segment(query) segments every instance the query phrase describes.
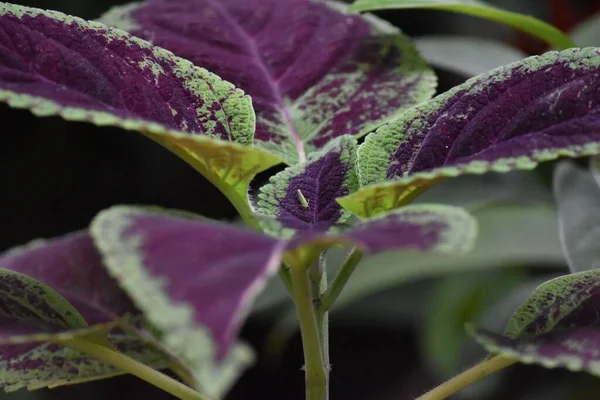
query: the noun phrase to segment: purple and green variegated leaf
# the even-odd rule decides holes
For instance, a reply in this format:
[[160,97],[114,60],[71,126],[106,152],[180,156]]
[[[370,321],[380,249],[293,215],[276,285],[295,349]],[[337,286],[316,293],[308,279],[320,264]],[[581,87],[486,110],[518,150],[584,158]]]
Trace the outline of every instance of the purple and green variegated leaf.
[[98,125],[110,125],[141,132],[173,151],[190,163],[223,191],[242,212],[248,209],[246,194],[247,185],[255,174],[280,162],[277,158],[267,152],[252,148],[255,118],[250,98],[241,91],[212,73],[149,43],[120,30],[53,11],[46,11],[0,2],[1,43],[0,52],[0,100],[13,107],[27,109],[39,116],[60,116],[68,120],[88,122]]
[[515,311],[508,324],[504,333],[507,337],[514,338],[525,336],[535,336],[556,330],[578,327],[586,327],[598,325],[597,309],[600,302],[600,270],[597,269],[563,276],[553,279],[539,286],[530,297]]
[[[124,374],[110,365],[89,357],[79,352],[49,341],[52,339],[57,341],[66,340],[88,335],[92,333],[106,332],[110,326],[100,325],[77,331],[68,331],[45,336],[32,336],[28,339],[21,337],[21,342],[15,341],[8,343],[0,344],[0,387],[9,392],[25,388],[31,390],[47,387],[55,387],[103,379]],[[112,332],[107,338],[113,348],[136,360],[153,368],[160,369],[166,368],[171,365],[167,356],[151,346],[146,346],[137,339],[124,334]]]
[[[0,255],[0,267],[4,268],[10,272],[23,274],[38,281],[37,285],[42,284],[50,287],[66,300],[70,306],[74,307],[87,323],[92,324],[114,320],[128,314],[137,314],[138,312],[126,293],[119,286],[106,270],[90,236],[87,232],[79,232],[50,240],[36,240],[29,244],[12,249]],[[83,326],[80,324],[71,324],[63,326],[76,327]]]
[[279,235],[283,228],[302,231],[324,232],[337,225],[344,223],[352,215],[343,209],[335,199],[353,192],[358,188],[358,179],[356,173],[356,140],[349,136],[343,136],[329,143],[320,151],[310,154],[306,162],[289,167],[272,177],[269,183],[261,188],[257,200],[257,211],[262,214],[274,218],[281,226],[273,232],[268,225],[262,225],[267,232]]
[[237,332],[253,299],[271,275],[277,272],[285,244],[276,239],[251,231],[246,231],[223,225],[219,225],[195,218],[178,217],[152,210],[128,207],[115,207],[99,214],[92,224],[92,234],[109,270],[120,282],[152,325],[160,331],[162,341],[166,348],[182,358],[189,367],[195,380],[205,393],[219,396],[252,360],[250,349],[237,341]]
[[278,156],[288,164],[305,161],[306,156],[336,137],[347,134],[359,137],[373,130],[401,110],[429,99],[434,94],[435,76],[405,36],[392,26],[374,17],[347,14],[345,5],[333,2],[298,0],[153,0],[115,8],[101,18],[102,22],[128,31],[212,71],[242,89],[252,97],[257,116],[255,144]]
[[250,361],[243,346],[236,342],[238,331],[254,299],[270,277],[278,271],[285,252],[308,248],[321,250],[335,244],[353,242],[368,254],[396,249],[453,253],[465,251],[472,243],[476,227],[475,221],[462,209],[448,206],[420,205],[404,208],[368,222],[344,233],[305,232],[291,241],[200,219],[140,208],[121,206],[102,211],[92,222],[91,232],[109,270],[129,294],[151,324],[159,330],[162,343],[186,362],[201,388],[210,395],[219,392],[215,388],[221,378],[220,372],[212,372],[215,367],[226,368],[231,379]]
[[527,337],[511,338],[479,328],[468,328],[469,333],[490,352],[514,359],[527,364],[536,364],[548,368],[565,368],[575,372],[584,371],[600,377],[600,327],[577,327],[575,328],[557,330],[534,337]]
[[466,174],[481,174],[492,171],[503,172],[518,169],[532,169],[542,162],[563,156],[574,157],[597,154],[600,150],[600,52],[597,47],[547,53],[505,66],[474,78],[426,103],[404,113],[402,117],[380,128],[366,139],[358,150],[358,171],[362,189],[339,200],[344,207],[361,216],[368,216],[406,204],[420,192],[439,179]]

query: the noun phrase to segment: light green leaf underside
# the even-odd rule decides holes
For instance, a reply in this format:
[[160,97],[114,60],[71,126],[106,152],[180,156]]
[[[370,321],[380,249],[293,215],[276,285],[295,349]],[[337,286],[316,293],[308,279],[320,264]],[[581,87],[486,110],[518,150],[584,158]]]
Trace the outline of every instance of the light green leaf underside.
[[536,323],[535,335],[539,335],[550,331],[559,323],[561,319],[567,316],[583,302],[592,296],[591,292],[600,287],[600,269],[596,269],[567,275],[555,278],[539,286],[530,297],[515,312],[511,318],[505,330],[504,335],[511,338],[517,338],[523,334],[523,330],[536,320],[544,319],[544,324]]
[[[254,362],[254,354],[251,348],[243,343],[239,342],[232,346],[225,358],[218,365],[215,361],[216,345],[208,329],[199,325],[195,320],[194,310],[189,304],[176,302],[162,289],[164,281],[149,274],[144,266],[143,255],[135,252],[115,251],[113,249],[123,249],[123,233],[130,225],[130,220],[139,213],[148,213],[145,209],[137,210],[131,207],[111,208],[101,214],[105,220],[110,212],[111,224],[98,224],[98,217],[92,222],[90,231],[98,248],[103,255],[105,264],[111,274],[116,275],[126,291],[139,294],[135,297],[148,299],[143,306],[145,319],[161,334],[161,343],[172,354],[181,359],[202,392],[212,396],[222,397],[247,367]],[[138,238],[132,238],[128,245],[135,249]]]
[[[59,326],[63,326],[66,328],[79,328],[86,327],[87,323],[83,317],[68,301],[52,288],[26,275],[2,268],[0,267],[0,282],[4,282],[0,287],[0,302],[7,301],[16,303],[28,310],[41,321]],[[43,306],[48,309],[57,314],[54,316],[45,314],[40,304],[36,305],[31,303],[30,299],[37,301],[43,301]],[[8,318],[19,319],[19,315],[6,315],[6,311],[10,310],[10,307],[2,307],[0,313],[5,315]]]
[[393,9],[427,8],[455,12],[488,19],[497,22],[505,24],[517,29],[538,37],[544,40],[558,49],[564,49],[577,46],[566,35],[556,28],[544,22],[530,16],[508,11],[489,5],[482,1],[472,0],[356,0],[349,9],[357,12]]
[[201,173],[229,199],[247,223],[255,223],[248,197],[249,184],[257,174],[282,162],[277,156],[255,147],[243,146],[233,142],[228,142],[173,132],[166,134],[159,134],[147,132],[142,132],[176,154]]

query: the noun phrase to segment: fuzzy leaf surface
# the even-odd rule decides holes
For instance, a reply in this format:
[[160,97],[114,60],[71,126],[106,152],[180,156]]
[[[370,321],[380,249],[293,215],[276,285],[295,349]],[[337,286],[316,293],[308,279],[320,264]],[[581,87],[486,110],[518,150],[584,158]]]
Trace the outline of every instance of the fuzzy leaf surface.
[[532,169],[541,162],[555,159],[562,156],[577,157],[600,153],[600,49],[586,48],[547,53],[505,66],[474,78],[433,99],[406,112],[397,120],[389,123],[367,137],[358,152],[358,168],[362,189],[339,200],[344,207],[360,216],[368,216],[406,204],[426,188],[440,179],[467,174],[481,174],[492,171],[503,172],[519,169]]
[[215,73],[251,95],[257,116],[255,139],[256,145],[276,155],[289,165],[305,161],[307,155],[339,136],[347,134],[359,137],[373,130],[402,110],[428,99],[433,95],[435,77],[407,38],[394,27],[374,17],[348,14],[343,4],[334,2],[295,0],[154,0],[117,7],[101,17],[101,22],[124,29]]

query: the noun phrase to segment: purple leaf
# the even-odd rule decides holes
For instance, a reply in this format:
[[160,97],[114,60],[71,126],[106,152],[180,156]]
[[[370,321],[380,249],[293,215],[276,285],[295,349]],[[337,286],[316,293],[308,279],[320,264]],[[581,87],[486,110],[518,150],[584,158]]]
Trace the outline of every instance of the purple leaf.
[[600,327],[580,327],[570,329],[557,330],[535,337],[521,337],[512,339],[502,335],[490,332],[484,329],[470,328],[470,334],[489,351],[507,357],[515,359],[527,364],[537,364],[549,368],[565,368],[575,372],[584,371],[600,377]]
[[110,125],[141,132],[177,154],[193,166],[224,192],[243,214],[249,209],[246,196],[248,184],[255,174],[280,162],[277,158],[264,151],[251,147],[255,126],[255,117],[249,96],[217,76],[123,31],[56,12],[0,3],[0,100],[16,108],[25,108],[40,116],[60,116],[68,120],[89,122],[99,125]]
[[[80,232],[47,241],[37,240],[28,245],[10,250],[0,256],[0,267],[19,273],[24,274],[52,288],[74,307],[89,324],[114,320],[128,314],[138,313],[125,292],[120,288],[115,280],[108,274],[99,254],[96,249],[92,240],[87,232]],[[64,326],[79,327],[72,324],[64,324]]]
[[[276,219],[280,226],[273,233],[279,233],[284,228],[307,231],[326,231],[333,226],[345,222],[351,214],[343,210],[336,199],[358,189],[358,180],[355,169],[356,157],[356,140],[349,136],[343,136],[331,142],[320,151],[311,154],[307,162],[289,167],[271,178],[268,185],[261,187],[257,202],[258,212]],[[269,231],[268,224],[262,227]]]
[[100,19],[104,23],[124,29],[210,70],[244,90],[252,97],[257,116],[256,139],[258,145],[281,157],[288,164],[304,161],[306,156],[336,137],[347,134],[358,136],[364,135],[391,118],[400,110],[429,99],[433,93],[436,78],[405,36],[396,29],[375,17],[346,14],[345,5],[334,2],[298,0],[154,0],[114,8]]
[[587,48],[548,53],[505,66],[475,78],[405,113],[401,118],[384,126],[365,140],[358,153],[358,167],[361,184],[366,187],[340,201],[344,207],[362,216],[370,215],[402,205],[409,201],[425,187],[442,178],[471,173],[480,174],[491,171],[504,172],[516,169],[532,169],[541,162],[562,156],[575,157],[600,153],[600,88],[599,49]]

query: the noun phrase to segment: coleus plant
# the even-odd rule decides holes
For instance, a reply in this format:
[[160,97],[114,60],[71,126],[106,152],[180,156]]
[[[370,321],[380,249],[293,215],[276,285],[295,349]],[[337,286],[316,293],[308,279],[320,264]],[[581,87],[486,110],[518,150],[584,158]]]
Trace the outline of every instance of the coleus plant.
[[[134,206],[117,206],[100,212],[86,231],[13,249],[0,257],[1,300],[0,355],[2,386],[7,389],[51,387],[131,373],[183,399],[220,398],[252,359],[251,351],[236,336],[253,300],[270,277],[279,273],[295,303],[304,347],[307,400],[328,398],[328,311],[364,255],[394,250],[457,254],[468,251],[476,234],[476,221],[462,208],[432,204],[407,205],[423,190],[443,178],[472,173],[534,168],[538,163],[562,156],[576,157],[600,153],[599,116],[600,50],[593,48],[555,51],[493,70],[434,98],[435,75],[402,32],[374,16],[353,14],[342,3],[304,0],[153,0],[115,8],[94,22],[52,12],[0,2],[0,99],[12,107],[27,109],[39,116],[51,116],[138,131],[180,156],[224,193],[251,229],[241,229],[180,211]],[[357,9],[389,7],[434,7],[469,12],[517,25],[564,49],[572,42],[553,27],[508,13],[475,1],[364,2],[357,3]],[[326,282],[323,254],[337,244],[354,246],[331,285]],[[250,185],[257,174],[281,163],[288,166],[259,188]],[[158,371],[170,367],[184,383]]]

